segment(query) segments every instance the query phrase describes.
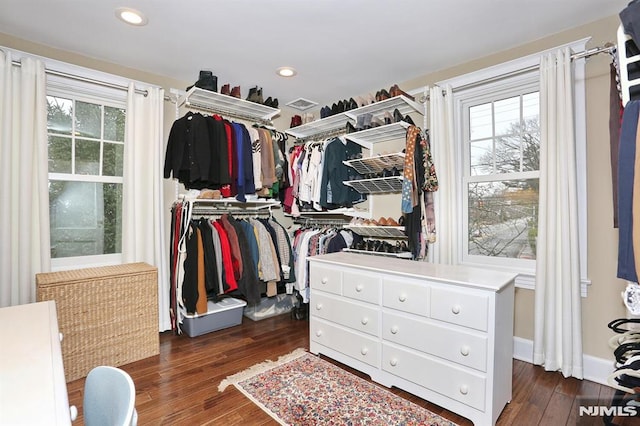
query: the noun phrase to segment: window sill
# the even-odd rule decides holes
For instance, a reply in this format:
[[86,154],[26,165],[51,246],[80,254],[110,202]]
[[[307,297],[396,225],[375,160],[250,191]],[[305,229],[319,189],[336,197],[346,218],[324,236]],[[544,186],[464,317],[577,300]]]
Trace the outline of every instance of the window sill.
[[[526,273],[519,273],[515,280],[515,287],[530,290],[535,290],[535,275]],[[583,278],[581,280],[581,297],[586,298],[588,295],[588,288],[591,284],[591,280]]]

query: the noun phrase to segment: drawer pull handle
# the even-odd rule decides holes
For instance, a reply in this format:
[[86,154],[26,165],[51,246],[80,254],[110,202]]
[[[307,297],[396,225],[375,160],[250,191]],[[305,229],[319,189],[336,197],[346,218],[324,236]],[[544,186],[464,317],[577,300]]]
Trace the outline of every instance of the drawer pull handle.
[[456,315],[460,313],[461,309],[460,305],[454,305],[451,309],[452,313]]
[[317,330],[315,334],[316,334],[317,337],[320,337],[322,335],[322,331],[321,330]]
[[467,356],[470,354],[470,349],[467,345],[461,347],[460,352],[462,355],[466,357]]
[[368,324],[369,321],[367,317],[365,317],[361,319],[361,323],[364,325]]
[[356,292],[361,292],[364,288],[365,287],[361,284],[358,284],[355,289],[356,289]]
[[400,329],[396,326],[392,326],[390,330],[392,334],[397,334],[399,330]]
[[390,361],[390,365],[393,366],[397,366],[398,362],[398,360],[394,358],[393,357]]
[[327,284],[329,280],[328,279],[327,277],[323,277],[321,280],[322,285],[323,284]]
[[467,385],[462,385],[460,388],[460,393],[463,395],[467,395],[469,390]]
[[322,303],[318,303],[316,306],[317,311],[318,310],[321,310],[323,306]]
[[361,350],[361,354],[364,355],[366,355],[368,352],[368,348],[364,347]]
[[407,296],[405,294],[401,294],[398,299],[401,302],[405,302],[407,300]]

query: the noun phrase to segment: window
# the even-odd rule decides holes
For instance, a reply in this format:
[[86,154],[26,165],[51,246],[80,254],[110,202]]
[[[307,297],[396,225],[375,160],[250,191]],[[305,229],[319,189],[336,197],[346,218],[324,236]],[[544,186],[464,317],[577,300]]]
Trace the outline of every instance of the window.
[[463,243],[463,259],[477,263],[487,262],[499,264],[513,264],[512,259],[521,261],[534,260],[536,251],[535,240],[537,234],[540,130],[539,123],[539,95],[535,82],[504,90],[492,90],[489,94],[471,95],[462,103],[463,143],[462,147],[464,170],[462,177],[463,203],[466,207],[463,213],[466,239]]
[[122,238],[122,201],[124,134],[126,113],[124,104],[76,93],[72,90],[63,91],[50,89],[47,98],[48,161],[51,246],[51,255],[54,266],[72,262],[91,263],[99,262],[100,256],[121,254]]
[[[538,209],[540,125],[539,73],[537,68],[541,54],[545,51],[437,83],[441,87],[450,86],[453,90],[453,109],[456,187],[456,216],[461,222],[458,240],[454,242],[456,257],[453,262],[504,269],[518,273],[515,286],[533,289],[535,281],[537,225],[539,213]],[[585,72],[585,59],[574,60],[574,106],[578,192],[582,293],[584,297],[589,283],[587,275],[586,131]],[[583,39],[566,45],[576,52],[584,52],[588,39]]]

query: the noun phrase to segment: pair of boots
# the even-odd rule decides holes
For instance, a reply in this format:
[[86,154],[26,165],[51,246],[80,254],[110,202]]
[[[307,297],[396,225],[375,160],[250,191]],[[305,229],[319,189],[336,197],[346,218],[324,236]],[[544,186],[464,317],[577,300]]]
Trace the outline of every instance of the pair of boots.
[[260,87],[256,86],[249,89],[249,93],[246,99],[247,100],[252,102],[257,103],[270,107],[274,108],[278,108],[279,103],[277,98],[268,97],[265,101],[263,97],[262,91],[264,90]]
[[240,86],[235,86],[231,89],[230,84],[226,84],[222,86],[220,94],[231,96],[237,98],[241,98]]
[[199,79],[194,85],[187,87],[187,91],[188,91],[195,86],[196,87],[211,91],[217,92],[217,76],[213,75],[212,71],[208,70],[201,70],[199,74]]
[[248,101],[255,102],[263,105],[264,101],[262,93],[262,89],[257,86],[250,88],[249,93],[246,99]]

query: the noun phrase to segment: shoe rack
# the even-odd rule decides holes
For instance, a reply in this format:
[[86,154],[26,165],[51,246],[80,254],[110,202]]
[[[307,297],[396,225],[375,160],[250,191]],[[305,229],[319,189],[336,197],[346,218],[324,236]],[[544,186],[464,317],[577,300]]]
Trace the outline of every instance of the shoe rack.
[[[347,133],[347,123],[354,125],[360,115],[369,114],[383,121],[386,113],[397,109],[403,117],[410,114],[416,114],[423,118],[425,111],[425,106],[402,95],[394,97],[340,113],[286,130],[289,135],[293,136],[300,142],[323,139],[336,136],[342,136],[362,146],[369,153],[361,158],[347,160],[342,163],[353,168],[366,178],[342,182],[360,193],[368,195],[366,210],[359,210],[360,204],[350,209],[344,209],[343,214],[355,218],[350,223],[343,226],[366,238],[400,240],[406,239],[403,226],[376,225],[371,219],[386,216],[398,218],[401,214],[402,172],[406,155],[402,152],[406,141],[406,130],[411,125],[404,120],[363,130]],[[349,248],[345,251],[376,255],[407,258],[412,258],[411,252],[382,252]],[[358,218],[368,218],[363,222]],[[392,169],[396,173],[388,173]]]
[[275,108],[227,95],[208,90],[202,89],[194,86],[177,99],[177,109],[184,107],[190,109],[196,109],[244,120],[263,123],[270,124],[272,119],[280,113],[280,109]]
[[[424,106],[402,95],[343,112],[286,130],[287,133],[302,142],[309,140],[317,140],[345,133],[345,129],[348,122],[352,124],[356,123],[357,116],[368,113],[384,121],[384,113],[396,109],[404,116],[414,113],[424,114]],[[353,137],[366,136],[367,141],[362,141],[365,148],[371,148],[370,144],[375,143],[376,139],[381,139],[388,140],[389,136],[385,134],[390,131],[388,127],[398,123],[393,123],[392,125],[382,126],[355,133],[363,133],[364,135],[349,134],[349,136],[354,135]],[[400,130],[397,125],[390,129],[392,132]],[[357,139],[351,139],[355,142],[360,143]]]

